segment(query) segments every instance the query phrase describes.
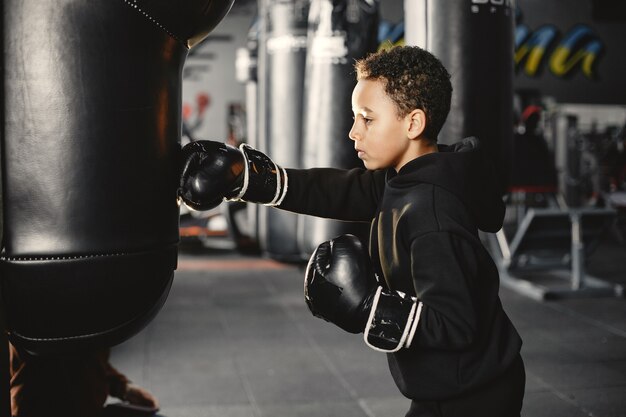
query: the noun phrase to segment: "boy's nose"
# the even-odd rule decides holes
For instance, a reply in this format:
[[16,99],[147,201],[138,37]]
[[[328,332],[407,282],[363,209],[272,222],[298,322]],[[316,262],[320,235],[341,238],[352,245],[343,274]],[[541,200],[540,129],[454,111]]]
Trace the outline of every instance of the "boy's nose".
[[354,141],[358,140],[358,134],[356,128],[356,123],[353,123],[348,135],[350,139]]

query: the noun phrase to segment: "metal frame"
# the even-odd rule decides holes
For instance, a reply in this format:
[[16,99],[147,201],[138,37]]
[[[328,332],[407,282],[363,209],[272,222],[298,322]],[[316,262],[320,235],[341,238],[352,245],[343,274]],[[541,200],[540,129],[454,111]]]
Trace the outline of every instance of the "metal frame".
[[[510,244],[502,229],[495,234],[487,235],[492,254],[498,267],[502,284],[522,294],[538,300],[591,297],[623,297],[625,293],[624,286],[608,282],[586,273],[585,267],[586,261],[585,246],[587,238],[583,234],[582,220],[589,216],[600,216],[606,218],[608,223],[611,218],[615,218],[616,212],[610,209],[585,208],[564,210],[551,208],[543,209],[531,208],[526,213],[519,225]],[[557,252],[555,258],[544,260],[539,259],[529,260],[522,260],[525,255],[520,249],[534,220],[540,217],[553,217],[562,220],[564,216],[569,218],[570,227],[569,231],[571,244],[568,251],[562,251],[561,256]],[[530,272],[541,272],[557,279],[560,283],[547,285],[539,283],[526,276]]]

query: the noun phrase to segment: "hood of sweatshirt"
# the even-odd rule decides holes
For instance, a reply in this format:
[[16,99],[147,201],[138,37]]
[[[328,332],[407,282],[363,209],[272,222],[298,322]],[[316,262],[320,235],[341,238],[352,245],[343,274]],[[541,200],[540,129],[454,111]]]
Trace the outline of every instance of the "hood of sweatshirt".
[[423,155],[411,161],[401,168],[397,174],[393,168],[387,170],[387,181],[391,187],[403,187],[410,186],[420,183],[429,183],[443,188],[457,196],[468,208],[475,220],[478,228],[486,232],[497,232],[502,226],[505,209],[499,189],[495,169],[484,148],[482,148],[478,139],[474,137],[468,137],[452,145],[438,145],[439,152]]

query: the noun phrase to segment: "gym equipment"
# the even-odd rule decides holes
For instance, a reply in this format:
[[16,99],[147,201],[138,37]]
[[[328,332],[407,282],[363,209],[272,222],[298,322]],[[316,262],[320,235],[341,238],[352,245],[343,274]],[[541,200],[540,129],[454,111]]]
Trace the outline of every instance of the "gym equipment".
[[[305,168],[322,167],[330,167],[348,169],[363,166],[361,161],[357,158],[353,142],[347,137],[354,119],[351,110],[351,94],[356,83],[354,67],[354,61],[377,49],[377,39],[379,15],[378,1],[370,0],[313,0],[309,14],[309,34],[305,77],[304,124],[304,149],[303,164]],[[366,237],[369,224],[346,222],[303,216],[298,226],[298,244],[304,258],[308,258],[313,251],[321,242],[342,234],[351,233]]]
[[513,131],[512,127],[513,117],[513,53],[514,9],[511,1],[497,0],[466,1],[448,0],[405,0],[405,40],[407,45],[417,45],[429,51],[439,58],[449,71],[453,88],[451,110],[439,136],[439,141],[444,144],[451,144],[463,137],[477,136],[487,149],[496,167],[501,183],[501,193],[505,192],[508,180],[510,153]]
[[395,352],[404,347],[410,346],[418,324],[422,303],[416,299],[398,291],[394,291],[381,287],[373,270],[370,257],[360,240],[355,235],[343,235],[322,243],[314,251],[307,266],[304,284],[305,300],[309,309],[314,315],[332,323],[351,333],[364,333],[364,340],[368,346],[378,351],[387,352]]
[[545,300],[591,296],[624,296],[624,289],[621,285],[609,283],[586,273],[585,268],[586,260],[602,236],[614,223],[616,212],[610,209],[582,208],[565,210],[550,208],[531,208],[527,212],[512,238],[508,239],[502,228],[490,239],[492,255],[498,266],[502,284],[507,286],[523,294],[539,300]]
[[[238,81],[245,84],[246,139],[248,144],[253,147],[259,149],[259,136],[258,109],[259,105],[258,82],[259,27],[259,19],[257,15],[248,32],[246,47],[238,49],[236,64]],[[256,204],[230,203],[225,210],[231,230],[238,242],[237,247],[246,251],[258,251],[258,213],[259,208]],[[248,226],[246,236],[242,235],[237,225],[236,214],[245,209],[245,221]]]
[[[304,71],[306,52],[306,37],[307,19],[309,4],[308,0],[260,0],[259,5],[259,57],[258,90],[259,98],[258,129],[259,150],[271,157],[275,162],[284,167],[301,168],[303,109]],[[258,212],[258,222],[259,244],[263,252],[271,258],[283,261],[302,261],[297,242],[297,231],[298,215],[261,206]]]
[[141,330],[162,307],[171,285],[177,260],[178,226],[177,186],[181,127],[181,71],[189,49],[202,40],[226,15],[234,0],[197,0],[180,3],[170,0],[8,0],[3,2],[4,86],[2,153],[2,206],[5,224],[0,271],[10,340],[20,348],[39,354],[96,348],[120,343]]
[[239,148],[213,141],[195,141],[183,146],[181,158],[182,162],[179,195],[188,206],[198,210],[208,210],[216,207],[225,200],[246,201],[274,206],[280,204],[287,192],[287,178],[285,170],[273,162],[268,156],[246,144],[242,144]]
[[[518,184],[513,183],[509,195],[510,209],[514,209],[517,217],[512,229],[508,224],[495,234],[487,235],[492,255],[499,269],[502,284],[530,297],[541,300],[581,297],[620,296],[624,295],[624,288],[587,274],[585,268],[588,257],[616,223],[616,213],[614,209],[584,205],[579,142],[581,135],[577,127],[576,118],[567,114],[554,114],[551,119],[555,148],[555,171],[540,178],[533,177],[539,170],[552,171],[554,168],[540,165],[550,165],[550,156],[545,155],[539,160],[518,164],[520,170],[534,170],[529,177],[525,171],[511,177],[525,179]],[[530,198],[541,196],[542,207],[534,207],[527,204]],[[538,138],[530,136],[517,139],[525,140]],[[559,187],[554,186],[558,179]]]

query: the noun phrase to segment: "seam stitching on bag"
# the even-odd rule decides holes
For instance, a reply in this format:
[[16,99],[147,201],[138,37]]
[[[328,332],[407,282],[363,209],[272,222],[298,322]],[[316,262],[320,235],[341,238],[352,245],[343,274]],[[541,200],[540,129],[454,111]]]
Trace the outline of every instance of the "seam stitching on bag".
[[19,256],[15,257],[9,256],[1,256],[0,260],[5,261],[34,261],[57,260],[86,259],[102,257],[107,257],[124,256],[130,254],[122,252],[123,253],[111,253],[95,254],[85,255],[63,256],[43,256],[23,257]]
[[140,7],[137,3],[137,0],[124,0],[125,3],[132,8],[136,9],[139,13],[143,14],[146,18],[152,22],[157,26],[164,31],[171,37],[182,44],[187,44],[184,42],[170,31],[162,24],[158,21],[151,15]]

